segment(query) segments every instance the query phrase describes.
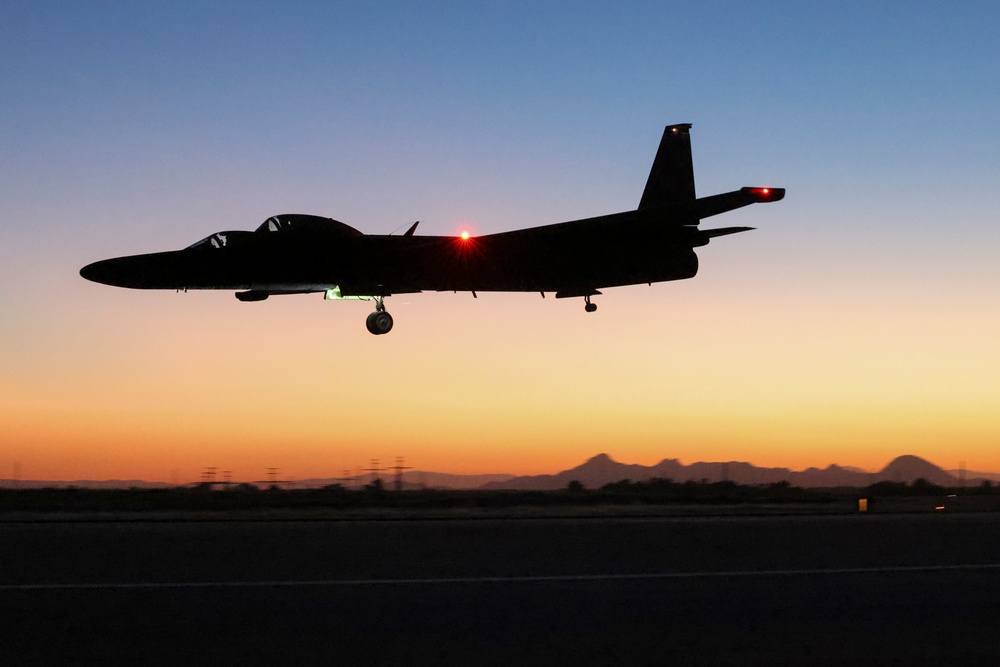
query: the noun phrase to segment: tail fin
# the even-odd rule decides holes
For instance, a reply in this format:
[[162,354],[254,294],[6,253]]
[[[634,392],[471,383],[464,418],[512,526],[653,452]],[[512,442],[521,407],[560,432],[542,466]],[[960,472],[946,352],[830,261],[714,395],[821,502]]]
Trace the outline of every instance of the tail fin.
[[695,199],[695,189],[689,130],[692,124],[678,124],[665,127],[638,209],[656,208],[680,202],[692,203]]

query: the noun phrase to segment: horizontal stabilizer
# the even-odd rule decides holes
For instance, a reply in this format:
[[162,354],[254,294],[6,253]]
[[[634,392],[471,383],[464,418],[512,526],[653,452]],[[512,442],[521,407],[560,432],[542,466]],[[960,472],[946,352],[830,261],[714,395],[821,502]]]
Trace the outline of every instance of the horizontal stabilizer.
[[723,213],[755,203],[768,203],[783,199],[785,192],[785,188],[755,187],[744,187],[739,190],[707,197],[699,198],[696,202],[697,218],[702,219]]
[[767,203],[782,200],[785,195],[785,188],[755,187],[742,187],[740,192],[752,198],[754,203]]
[[741,227],[733,227],[704,230],[700,230],[699,234],[704,238],[710,239],[712,238],[753,230],[756,228],[752,227],[743,226]]

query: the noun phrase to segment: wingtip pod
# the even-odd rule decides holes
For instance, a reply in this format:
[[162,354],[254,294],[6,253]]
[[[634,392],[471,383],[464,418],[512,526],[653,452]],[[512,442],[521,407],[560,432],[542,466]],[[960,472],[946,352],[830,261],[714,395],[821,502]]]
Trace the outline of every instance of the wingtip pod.
[[740,189],[743,194],[748,195],[757,203],[765,203],[778,201],[784,198],[785,194],[785,188],[755,187],[744,187]]

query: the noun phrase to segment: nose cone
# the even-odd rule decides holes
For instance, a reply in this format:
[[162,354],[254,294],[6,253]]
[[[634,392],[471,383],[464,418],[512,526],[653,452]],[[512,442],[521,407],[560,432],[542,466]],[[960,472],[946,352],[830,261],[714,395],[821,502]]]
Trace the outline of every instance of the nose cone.
[[185,279],[185,264],[177,252],[170,252],[114,258],[95,262],[84,267],[79,271],[82,277],[93,282],[120,287],[140,289],[172,289],[186,286]]
[[122,286],[120,272],[115,266],[115,260],[103,260],[86,265],[80,271],[80,275],[84,278],[90,281],[113,286]]
[[249,266],[243,258],[219,252],[194,249],[113,258],[92,263],[82,268],[79,273],[85,279],[102,284],[133,289],[249,289]]

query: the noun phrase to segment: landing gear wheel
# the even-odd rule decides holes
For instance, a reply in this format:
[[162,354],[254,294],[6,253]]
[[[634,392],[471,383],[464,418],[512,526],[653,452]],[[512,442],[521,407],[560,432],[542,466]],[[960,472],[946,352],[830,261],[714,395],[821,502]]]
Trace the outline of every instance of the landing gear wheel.
[[591,302],[590,297],[586,295],[585,300],[585,312],[591,313],[597,311],[597,305]]
[[366,325],[369,332],[375,335],[381,335],[387,333],[392,329],[393,323],[393,318],[389,313],[383,310],[377,310],[369,314],[366,321]]

